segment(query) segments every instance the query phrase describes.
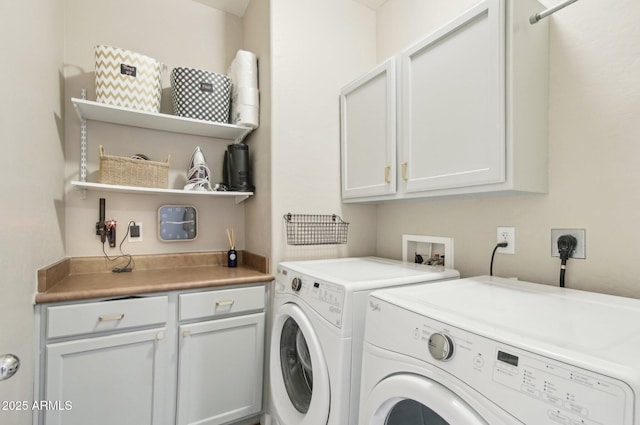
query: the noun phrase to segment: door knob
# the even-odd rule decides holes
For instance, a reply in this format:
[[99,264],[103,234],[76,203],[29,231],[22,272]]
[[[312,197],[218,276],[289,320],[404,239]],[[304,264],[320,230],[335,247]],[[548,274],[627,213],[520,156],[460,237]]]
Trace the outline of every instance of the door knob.
[[18,357],[12,354],[7,354],[3,355],[0,355],[0,381],[8,379],[12,377],[16,373],[19,368],[20,364]]

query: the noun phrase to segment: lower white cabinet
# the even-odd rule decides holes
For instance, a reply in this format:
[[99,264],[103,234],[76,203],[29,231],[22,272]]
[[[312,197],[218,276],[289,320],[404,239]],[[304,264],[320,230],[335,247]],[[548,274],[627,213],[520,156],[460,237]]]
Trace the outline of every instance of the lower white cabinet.
[[36,309],[37,336],[39,357],[36,364],[36,384],[34,401],[43,408],[34,409],[33,425],[161,425],[190,424],[209,425],[242,423],[261,412],[263,379],[265,284],[215,290],[174,292],[122,299],[38,305]]
[[166,389],[162,387],[164,369],[167,362],[167,347],[164,338],[164,328],[152,329],[93,338],[85,338],[46,345],[46,371],[44,400],[59,402],[60,408],[45,411],[44,423],[51,425],[114,425],[147,425],[162,423],[162,405],[157,398]]
[[178,382],[177,425],[215,425],[228,423],[260,412],[262,404],[262,386],[264,339],[264,312],[229,318],[213,320],[180,326]]

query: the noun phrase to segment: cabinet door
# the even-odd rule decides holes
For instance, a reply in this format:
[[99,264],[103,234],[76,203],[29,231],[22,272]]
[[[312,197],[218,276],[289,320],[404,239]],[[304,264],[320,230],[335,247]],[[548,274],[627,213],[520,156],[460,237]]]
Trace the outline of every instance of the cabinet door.
[[163,404],[159,398],[160,391],[167,391],[162,383],[163,375],[166,371],[166,348],[163,343],[164,329],[153,329],[92,338],[88,338],[57,343],[46,344],[46,383],[44,396],[45,400],[59,403],[54,408],[48,407],[45,416],[45,425],[147,425],[164,423],[162,408]]
[[341,91],[341,155],[342,195],[343,199],[377,195],[392,194],[396,192],[396,94],[395,59],[391,58],[378,66],[361,78],[347,86]]
[[264,346],[264,312],[247,315],[179,326],[180,340],[178,377],[177,424],[217,425],[256,414],[262,410],[262,389]]
[[401,54],[402,84],[400,106],[401,123],[400,134],[402,145],[400,172],[407,192],[415,192],[504,182],[506,175],[505,130],[505,30],[503,1],[489,0],[480,3],[458,18]]

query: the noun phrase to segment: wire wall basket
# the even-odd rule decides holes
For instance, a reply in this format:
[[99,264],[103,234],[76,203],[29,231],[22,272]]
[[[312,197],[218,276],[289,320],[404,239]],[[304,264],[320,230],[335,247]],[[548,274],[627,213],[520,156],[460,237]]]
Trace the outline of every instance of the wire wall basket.
[[288,245],[315,245],[338,244],[343,244],[347,243],[348,223],[344,221],[338,216],[334,214],[330,215],[316,215],[294,214],[289,213],[284,215],[286,226],[287,241]]

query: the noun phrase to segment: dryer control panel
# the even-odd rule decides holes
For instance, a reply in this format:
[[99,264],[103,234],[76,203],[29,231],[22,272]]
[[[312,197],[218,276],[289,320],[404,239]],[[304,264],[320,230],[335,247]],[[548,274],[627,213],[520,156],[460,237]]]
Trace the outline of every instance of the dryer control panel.
[[[424,362],[426,368],[433,371],[434,379],[441,375],[443,380],[459,382],[470,387],[525,424],[548,425],[633,425],[634,395],[632,389],[620,377],[616,378],[571,364],[571,357],[551,357],[516,346],[514,342],[498,341],[407,310],[378,299],[371,298],[367,319],[367,342],[382,348],[408,355]],[[440,356],[442,343],[447,340],[447,356]]]
[[279,269],[276,282],[276,293],[284,293],[299,297],[300,302],[304,302],[326,320],[336,327],[341,328],[343,323],[343,314],[345,298],[345,290],[342,286],[311,277],[285,269]]

